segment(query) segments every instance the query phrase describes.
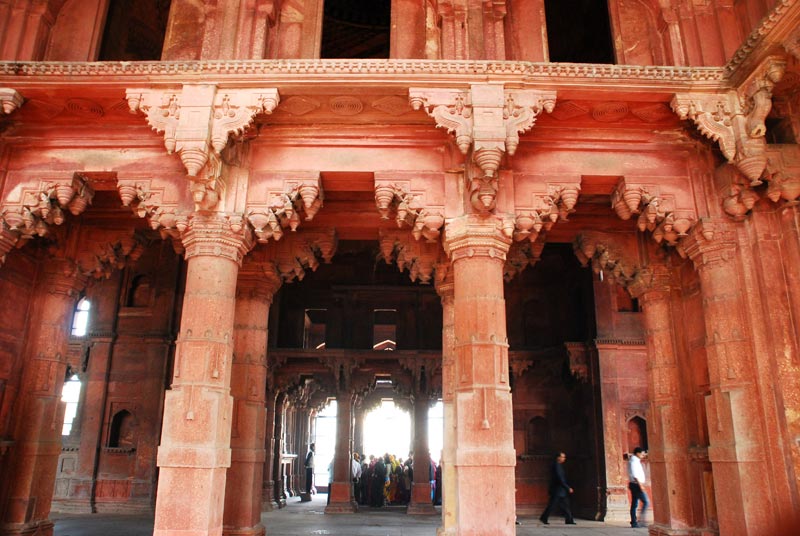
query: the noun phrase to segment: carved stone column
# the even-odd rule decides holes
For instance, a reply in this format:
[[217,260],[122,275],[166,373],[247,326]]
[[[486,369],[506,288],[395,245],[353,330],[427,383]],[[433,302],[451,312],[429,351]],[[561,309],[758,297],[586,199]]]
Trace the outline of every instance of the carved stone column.
[[358,405],[355,410],[354,413],[353,451],[360,454],[364,453],[363,441],[364,421],[366,413],[363,406]]
[[431,501],[430,469],[431,459],[428,438],[428,421],[429,399],[425,394],[417,393],[413,397],[414,427],[413,448],[414,452],[413,463],[413,479],[410,503],[407,510],[407,514],[415,514],[432,515],[437,513]]
[[231,462],[226,481],[223,535],[261,536],[266,532],[260,521],[261,513],[261,495],[266,455],[265,445],[266,401],[266,369],[269,311],[273,296],[282,282],[271,262],[257,262],[245,262],[238,278],[236,297],[233,361],[231,375],[231,390],[234,400],[234,409],[231,437]]
[[681,391],[681,375],[678,364],[678,350],[675,345],[675,328],[671,307],[671,276],[669,267],[663,264],[652,264],[638,272],[629,289],[632,295],[642,301],[648,357],[648,382],[650,406],[648,428],[650,450],[651,486],[653,503],[659,506],[653,509],[654,523],[650,528],[651,535],[688,535],[693,523],[691,498],[692,494],[689,476],[689,438],[686,423],[687,412]]
[[445,246],[451,261],[454,278],[455,390],[454,407],[459,421],[456,433],[455,459],[457,504],[456,520],[457,534],[465,536],[492,534],[498,536],[515,534],[515,453],[513,445],[513,427],[511,395],[508,380],[508,356],[503,279],[503,267],[511,241],[503,235],[495,218],[470,215],[454,219],[447,224]]
[[215,215],[194,214],[182,236],[186,252],[187,272],[180,332],[176,347],[172,389],[166,392],[161,443],[158,453],[159,476],[155,518],[154,536],[191,535],[218,535],[222,532],[225,480],[231,457],[230,440],[233,399],[230,394],[231,367],[237,278],[240,263],[251,242],[246,230],[238,233],[232,230],[228,221]]
[[686,252],[694,263],[700,276],[706,334],[706,346],[710,391],[705,400],[708,419],[709,456],[712,466],[720,533],[731,536],[767,533],[776,518],[767,501],[757,508],[751,507],[752,495],[765,486],[765,463],[761,411],[754,374],[755,368],[745,296],[746,289],[739,264],[736,231],[730,223],[719,221],[702,221],[684,241]]
[[334,459],[333,482],[329,491],[330,495],[330,501],[324,512],[336,514],[357,512],[358,507],[354,500],[351,471],[351,456],[352,412],[354,395],[348,390],[340,390],[337,395],[337,429]]
[[284,447],[284,429],[285,417],[286,397],[285,393],[280,393],[277,397],[275,408],[274,419],[273,462],[273,480],[274,500],[277,504],[279,509],[286,506],[286,495],[284,489],[284,479],[282,465],[282,458]]
[[9,535],[34,534],[48,536],[53,535],[53,523],[48,519],[55,483],[55,475],[61,450],[61,430],[65,408],[60,401],[66,370],[66,359],[71,320],[77,299],[87,280],[79,271],[75,262],[65,259],[49,259],[43,268],[30,315],[31,321],[26,346],[25,367],[21,384],[25,390],[20,392],[19,410],[15,433],[16,443],[6,459],[11,468],[7,502],[5,506],[0,532]]
[[276,396],[273,390],[268,390],[266,398],[266,429],[264,446],[266,453],[266,458],[263,473],[263,485],[261,497],[261,508],[262,512],[268,512],[279,507],[275,497],[274,470],[275,451],[274,447],[275,441],[276,413]]
[[456,534],[456,512],[458,505],[457,501],[455,455],[457,421],[454,404],[456,383],[455,368],[455,322],[453,301],[454,297],[454,285],[453,272],[450,267],[437,267],[437,274],[445,274],[443,278],[437,280],[436,289],[441,299],[443,315],[442,350],[442,395],[444,428],[442,462],[444,466],[442,470],[442,525],[438,530],[439,536],[448,536]]

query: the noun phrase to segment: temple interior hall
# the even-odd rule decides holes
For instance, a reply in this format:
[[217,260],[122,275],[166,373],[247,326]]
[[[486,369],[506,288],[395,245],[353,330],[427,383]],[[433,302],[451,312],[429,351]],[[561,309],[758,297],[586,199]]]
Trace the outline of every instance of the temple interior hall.
[[[560,530],[657,536],[791,536],[800,522],[800,0],[0,0],[0,536],[250,536],[285,535],[528,536],[550,533],[540,517],[562,493],[578,526],[560,528],[571,516],[555,511],[549,521]],[[353,459],[388,453],[404,459],[355,483]],[[642,483],[650,504],[637,520],[630,506]]]

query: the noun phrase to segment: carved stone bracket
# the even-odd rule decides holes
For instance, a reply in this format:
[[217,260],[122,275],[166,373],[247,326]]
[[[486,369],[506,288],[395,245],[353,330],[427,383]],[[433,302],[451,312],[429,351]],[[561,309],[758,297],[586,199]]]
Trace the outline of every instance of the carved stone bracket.
[[579,342],[565,342],[564,345],[568,356],[570,371],[573,376],[580,381],[585,382],[589,381],[591,377],[590,358],[589,349],[585,343]]
[[321,260],[326,263],[330,263],[337,246],[337,238],[334,229],[325,231],[296,233],[288,236],[283,240],[269,244],[268,255],[275,264],[277,271],[284,282],[289,283],[295,280],[301,281],[305,276],[307,268],[315,272]]
[[441,368],[441,363],[426,359],[422,359],[414,357],[399,358],[399,364],[411,373],[413,385],[411,394],[415,396],[421,396],[419,395],[429,396],[435,391],[434,386],[434,378],[436,374]]
[[8,229],[19,234],[20,239],[24,240],[39,236],[45,236],[52,225],[61,225],[65,220],[65,210],[76,216],[84,212],[93,199],[94,192],[85,177],[77,173],[69,177],[40,180],[37,184],[21,188],[13,199],[8,199],[0,208],[0,214]]
[[729,262],[733,258],[736,248],[735,232],[729,222],[713,220],[709,218],[702,218],[692,231],[687,239],[683,240],[680,247],[684,256],[688,256],[699,270],[721,263]]
[[223,185],[219,184],[222,165],[219,156],[226,145],[230,136],[241,134],[250,126],[259,113],[271,113],[279,103],[278,91],[274,88],[254,89],[220,89],[214,84],[186,84],[180,89],[157,89],[135,88],[126,90],[126,96],[131,113],[143,112],[149,125],[157,132],[164,133],[165,145],[168,153],[178,152],[192,182],[191,191],[198,208],[211,209],[217,205]]
[[[436,195],[432,190],[443,190],[442,182],[443,178],[441,174],[375,173],[375,198],[377,207],[382,219],[388,219],[393,213],[398,227],[410,226],[412,234],[418,241],[422,236],[429,242],[438,241],[444,221],[444,201],[443,196]],[[432,183],[437,187],[431,188]]]
[[636,237],[629,233],[622,235],[592,231],[586,231],[577,235],[573,245],[574,252],[582,266],[587,266],[590,262],[593,271],[614,282],[626,287],[632,282],[638,270]]
[[645,183],[634,178],[623,178],[617,184],[611,194],[611,206],[622,220],[629,220],[633,215],[637,215],[637,225],[640,231],[650,231],[658,244],[665,240],[670,245],[675,245],[680,238],[685,237],[697,218],[692,202],[692,198],[678,188],[671,188],[652,182]]
[[271,239],[280,240],[287,228],[291,231],[296,231],[303,219],[311,221],[322,206],[324,197],[319,173],[307,171],[262,174],[259,178],[258,185],[249,193],[246,212],[248,222],[252,225],[258,241],[264,243]]
[[115,270],[120,270],[136,262],[145,251],[146,239],[132,227],[124,229],[88,228],[81,238],[82,248],[75,258],[81,273],[96,279],[109,278]]
[[359,367],[363,365],[363,360],[354,358],[334,356],[321,356],[318,361],[330,369],[336,382],[336,388],[337,392],[345,392],[350,391],[353,386],[353,377],[354,373]]
[[0,267],[4,264],[8,252],[17,244],[19,237],[19,232],[13,232],[7,229],[4,222],[0,221]]
[[774,202],[778,202],[782,199],[788,204],[795,205],[800,194],[800,146],[795,144],[791,145],[768,146],[766,153],[767,157],[767,168],[766,175],[769,182],[767,193],[768,198]]
[[528,241],[514,242],[510,247],[504,267],[504,280],[507,282],[511,281],[516,275],[520,273],[529,266],[534,266],[540,259],[545,243],[544,241],[539,241],[532,243]]
[[560,219],[566,221],[569,214],[573,212],[580,193],[581,185],[580,177],[559,179],[555,178],[546,178],[515,173],[513,178],[514,182],[514,203],[515,219],[504,227],[507,236],[510,230],[515,241],[529,240],[531,243],[535,242]]
[[[151,229],[160,233],[162,239],[171,240],[176,253],[183,254],[184,250],[181,240],[181,230],[186,228],[190,212],[179,208],[179,199],[165,186],[150,178],[141,177],[139,178],[118,178],[117,186],[123,206],[130,207],[135,215],[140,218],[146,218]],[[237,216],[231,216],[236,220]]]
[[23,103],[24,99],[16,90],[9,88],[0,88],[0,111],[2,114],[9,115],[18,109]]
[[408,233],[379,229],[379,245],[382,257],[387,264],[396,263],[401,272],[408,269],[410,279],[425,284],[431,283],[444,257],[444,252],[438,242],[421,242],[409,239]]
[[728,162],[734,164],[750,181],[752,185],[759,185],[766,165],[765,140],[766,127],[764,122],[772,106],[772,89],[782,78],[786,68],[786,62],[781,58],[773,56],[765,60],[740,87],[738,91],[714,94],[696,93],[681,93],[674,96],[671,106],[681,119],[691,119],[703,135],[719,143],[719,147]]
[[555,108],[556,92],[525,90],[505,90],[501,84],[472,84],[468,90],[410,88],[409,93],[411,106],[416,110],[423,109],[436,121],[436,125],[455,135],[456,144],[465,156],[472,148],[472,158],[482,171],[485,177],[495,177],[504,153],[514,154],[519,143],[519,135],[530,129],[542,111],[550,112]]

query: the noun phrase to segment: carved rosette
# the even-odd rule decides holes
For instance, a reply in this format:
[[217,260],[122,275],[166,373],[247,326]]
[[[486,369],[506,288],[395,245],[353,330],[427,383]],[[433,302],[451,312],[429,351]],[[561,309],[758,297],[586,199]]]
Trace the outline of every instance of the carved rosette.
[[219,200],[221,165],[219,155],[226,146],[230,136],[242,134],[260,113],[271,113],[280,102],[276,88],[254,89],[220,89],[212,84],[184,84],[181,90],[165,89],[128,89],[125,94],[131,113],[143,112],[151,128],[159,133],[164,133],[165,147],[169,154],[178,153],[192,182],[192,193],[198,208],[210,209],[216,206]]
[[23,97],[15,90],[10,88],[0,88],[0,113],[7,115],[9,115],[21,107],[24,101]]
[[76,216],[84,212],[93,199],[94,191],[85,178],[79,174],[74,174],[70,178],[46,180],[40,181],[37,186],[22,189],[19,204],[7,204],[0,207],[0,214],[9,230],[19,233],[20,238],[24,240],[39,236],[45,236],[52,225],[61,225],[65,220],[65,210]]
[[182,223],[178,227],[185,250],[185,256],[187,260],[196,256],[209,256],[225,258],[241,265],[243,257],[253,246],[252,235],[248,227],[232,224],[231,219],[217,214],[212,215],[192,214]]
[[637,227],[641,232],[650,231],[657,244],[664,241],[673,246],[683,237],[685,237],[697,218],[694,210],[688,208],[682,209],[677,209],[672,195],[666,193],[661,195],[651,190],[649,186],[629,181],[623,178],[617,184],[611,193],[611,201],[612,207],[620,218],[628,221],[633,215],[637,215]]
[[463,258],[488,257],[504,264],[512,241],[502,231],[502,223],[499,219],[492,217],[463,216],[449,221],[446,226],[444,241],[444,248],[448,255],[452,264]]

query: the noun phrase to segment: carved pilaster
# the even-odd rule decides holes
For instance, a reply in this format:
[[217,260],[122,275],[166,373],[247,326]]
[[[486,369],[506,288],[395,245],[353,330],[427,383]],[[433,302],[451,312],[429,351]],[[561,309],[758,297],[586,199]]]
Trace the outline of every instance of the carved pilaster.
[[3,114],[9,115],[18,109],[23,103],[24,99],[16,90],[9,88],[0,88],[0,111]]
[[256,116],[261,113],[271,113],[280,102],[276,88],[252,89],[220,89],[214,84],[185,84],[180,90],[135,88],[126,90],[126,96],[131,113],[143,112],[149,125],[157,132],[164,133],[165,145],[168,153],[178,152],[192,182],[191,188],[197,208],[210,209],[217,205],[223,185],[219,183],[221,167],[219,156],[231,135],[240,134],[250,126]]
[[411,106],[416,110],[423,109],[436,121],[437,126],[455,134],[456,144],[465,156],[472,148],[472,158],[487,178],[495,177],[504,153],[514,154],[519,143],[519,135],[530,129],[542,111],[551,112],[555,106],[556,94],[552,92],[525,90],[505,90],[501,84],[472,84],[469,90],[410,88],[409,93]]
[[764,137],[766,129],[764,121],[771,108],[772,89],[776,83],[780,81],[785,71],[786,63],[783,59],[776,57],[768,57],[741,86],[739,90],[716,94],[694,93],[681,93],[674,96],[671,106],[681,119],[691,119],[703,135],[719,143],[720,149],[727,160],[738,168],[742,174],[750,180],[752,185],[759,185],[766,165],[765,147],[766,143]]
[[233,224],[231,219],[213,215],[195,214],[188,218],[185,224],[181,223],[178,228],[182,234],[182,239],[185,250],[185,258],[188,260],[194,257],[208,256],[228,259],[240,265],[244,256],[253,246],[252,235],[246,226]]

